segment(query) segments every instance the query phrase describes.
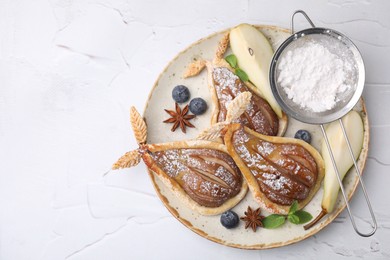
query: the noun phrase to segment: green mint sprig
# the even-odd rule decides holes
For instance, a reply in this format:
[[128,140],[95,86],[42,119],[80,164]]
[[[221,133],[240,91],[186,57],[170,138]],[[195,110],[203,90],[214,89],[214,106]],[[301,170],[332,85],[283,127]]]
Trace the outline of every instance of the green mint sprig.
[[233,54],[229,55],[225,58],[225,59],[234,70],[236,75],[243,81],[245,82],[249,81],[249,78],[245,71],[244,71],[238,67],[237,57]]
[[290,222],[294,224],[303,224],[308,222],[313,218],[311,214],[303,210],[297,210],[298,208],[298,202],[294,201],[291,206],[289,210],[288,215],[272,214],[266,217],[262,220],[262,223],[264,228],[273,229],[278,227],[284,224],[286,220],[286,219]]

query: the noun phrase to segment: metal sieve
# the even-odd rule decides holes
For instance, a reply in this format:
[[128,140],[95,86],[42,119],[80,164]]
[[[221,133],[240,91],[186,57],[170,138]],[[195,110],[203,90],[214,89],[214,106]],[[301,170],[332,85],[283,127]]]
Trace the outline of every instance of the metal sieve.
[[[271,62],[269,78],[272,91],[277,101],[286,114],[302,122],[320,125],[321,130],[330,155],[347,209],[353,227],[358,234],[365,237],[371,236],[376,232],[377,224],[365,186],[363,181],[348,138],[341,118],[349,112],[356,105],[362,94],[364,86],[365,76],[365,71],[362,57],[358,49],[348,37],[332,29],[316,27],[306,13],[302,10],[298,10],[293,13],[291,20],[291,29],[292,35],[284,41],[276,51]],[[354,75],[351,75],[350,82],[350,88],[336,97],[336,103],[334,107],[323,112],[314,112],[307,108],[302,107],[290,99],[282,86],[278,82],[279,71],[278,67],[280,59],[291,49],[304,45],[309,40],[322,41],[329,44],[327,46],[332,53],[344,59],[349,59],[354,67]],[[353,163],[371,215],[373,228],[371,232],[367,233],[360,232],[356,225],[340,176],[327,135],[324,128],[324,124],[332,122],[338,120],[345,138]],[[305,29],[298,32],[294,32],[294,16],[299,13],[302,14],[310,24],[312,28]]]

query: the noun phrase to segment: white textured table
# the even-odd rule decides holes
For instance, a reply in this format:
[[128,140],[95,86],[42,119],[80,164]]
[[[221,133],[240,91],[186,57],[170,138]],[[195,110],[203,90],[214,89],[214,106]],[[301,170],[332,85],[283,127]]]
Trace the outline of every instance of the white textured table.
[[[374,259],[390,259],[390,205],[389,201],[390,165],[390,33],[390,1],[351,0],[307,1],[256,1],[249,0],[199,1],[170,0],[166,1],[52,0],[24,1],[2,0],[0,6],[0,259],[224,259],[335,259],[344,257]],[[273,250],[249,251],[225,247],[207,240],[190,231],[171,216],[156,196],[144,166],[105,175],[114,161],[124,152],[136,147],[128,119],[129,105],[135,105],[141,112],[156,78],[168,62],[180,51],[193,42],[211,33],[245,22],[289,27],[290,16],[294,10],[303,8],[318,26],[330,27],[345,33],[359,46],[366,63],[366,87],[364,92],[371,124],[371,146],[364,177],[380,227],[374,237],[362,238],[355,235],[345,212],[333,223],[316,235],[297,244]],[[360,191],[351,203],[361,219],[368,218]],[[298,27],[303,28],[307,26],[303,19],[299,19]]]

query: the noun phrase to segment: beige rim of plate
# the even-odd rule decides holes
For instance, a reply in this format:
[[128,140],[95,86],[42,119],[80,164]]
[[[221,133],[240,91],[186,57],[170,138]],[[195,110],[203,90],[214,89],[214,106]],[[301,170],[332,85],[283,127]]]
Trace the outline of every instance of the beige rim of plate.
[[[207,71],[202,72],[198,77],[183,80],[182,76],[187,65],[195,59],[202,58],[212,60],[218,42],[224,34],[231,29],[227,30],[215,33],[194,43],[175,57],[159,76],[149,96],[144,112],[144,116],[148,126],[148,143],[159,143],[192,139],[196,137],[199,132],[210,125],[211,113],[214,107],[207,83]],[[226,229],[220,223],[220,216],[203,216],[192,210],[170,192],[153,172],[149,171],[149,175],[160,199],[173,216],[190,229],[199,235],[217,243],[233,247],[247,249],[264,249],[280,247],[295,243],[314,235],[332,222],[346,206],[340,195],[334,212],[325,216],[318,224],[308,231],[304,230],[302,225],[295,225],[288,223],[277,229],[272,230],[259,228],[256,232],[244,228],[244,223],[240,221],[239,226],[233,229]],[[191,97],[203,97],[209,105],[207,112],[191,121],[197,128],[187,128],[187,134],[183,134],[178,128],[173,134],[170,130],[171,125],[161,122],[169,117],[163,109],[174,109],[174,102],[171,97],[171,91],[173,87],[180,84],[185,85],[190,89]],[[318,126],[305,124],[289,118],[289,125],[285,136],[292,137],[298,129],[308,129],[312,135],[312,145],[319,149],[322,136]],[[369,139],[369,124],[364,101],[361,99],[354,109],[360,113],[363,119],[365,129],[363,148],[358,160],[359,167],[363,170],[367,158]],[[274,26],[259,25],[258,28],[267,36],[275,50],[289,35],[289,30]],[[343,180],[349,199],[353,196],[358,184],[358,179],[352,169]],[[315,216],[321,211],[321,203],[323,188],[321,187],[319,191],[304,209]],[[259,207],[248,192],[245,198],[233,209],[239,216],[243,216],[248,206],[255,208]],[[263,210],[261,214],[269,214]],[[346,222],[347,228],[352,227]]]

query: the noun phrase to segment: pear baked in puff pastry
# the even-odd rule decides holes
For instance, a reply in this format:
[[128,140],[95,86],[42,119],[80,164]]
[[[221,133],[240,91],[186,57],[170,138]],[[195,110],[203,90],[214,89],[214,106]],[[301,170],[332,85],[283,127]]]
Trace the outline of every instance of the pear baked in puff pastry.
[[166,186],[180,199],[187,205],[194,210],[204,215],[212,215],[219,214],[231,208],[241,201],[247,192],[247,185],[239,169],[227,151],[226,147],[220,143],[201,140],[196,140],[182,141],[159,144],[146,144],[146,124],[134,107],[131,107],[131,120],[132,126],[139,148],[124,155],[113,165],[113,169],[127,168],[137,165],[142,158],[149,170],[153,171]]
[[212,99],[215,106],[211,119],[211,125],[226,120],[227,108],[230,102],[241,93],[249,91],[252,95],[250,102],[243,114],[234,121],[240,123],[253,130],[264,135],[279,136],[283,135],[287,127],[287,116],[283,113],[280,119],[272,109],[268,102],[262,96],[258,89],[249,82],[242,82],[239,77],[234,74],[234,70],[230,66],[223,58],[229,44],[229,34],[225,34],[219,43],[213,61],[202,60],[198,60],[190,64],[184,74],[184,78],[191,77],[197,75],[206,67],[208,72],[208,83],[209,89],[212,95]]
[[[238,108],[233,115],[227,114],[227,121],[216,124],[199,135],[199,139],[209,140],[213,140],[222,135],[228,151],[240,169],[246,180],[253,197],[260,205],[263,208],[272,213],[287,214],[292,203],[297,200],[299,209],[303,208],[313,197],[318,190],[324,175],[325,168],[323,160],[318,151],[309,144],[301,140],[283,137],[262,135],[238,123],[234,123],[236,117],[246,110]],[[237,97],[233,103],[240,103],[241,108],[248,104],[250,99],[250,93],[244,92]]]
[[241,170],[255,199],[264,208],[271,212],[281,214],[287,214],[292,203],[297,200],[299,209],[303,208],[313,197],[320,187],[324,174],[325,169],[323,160],[318,151],[310,145],[304,141],[292,138],[269,136],[263,135],[255,132],[250,129],[239,124],[231,124],[227,128],[223,138],[229,153],[233,158]]

